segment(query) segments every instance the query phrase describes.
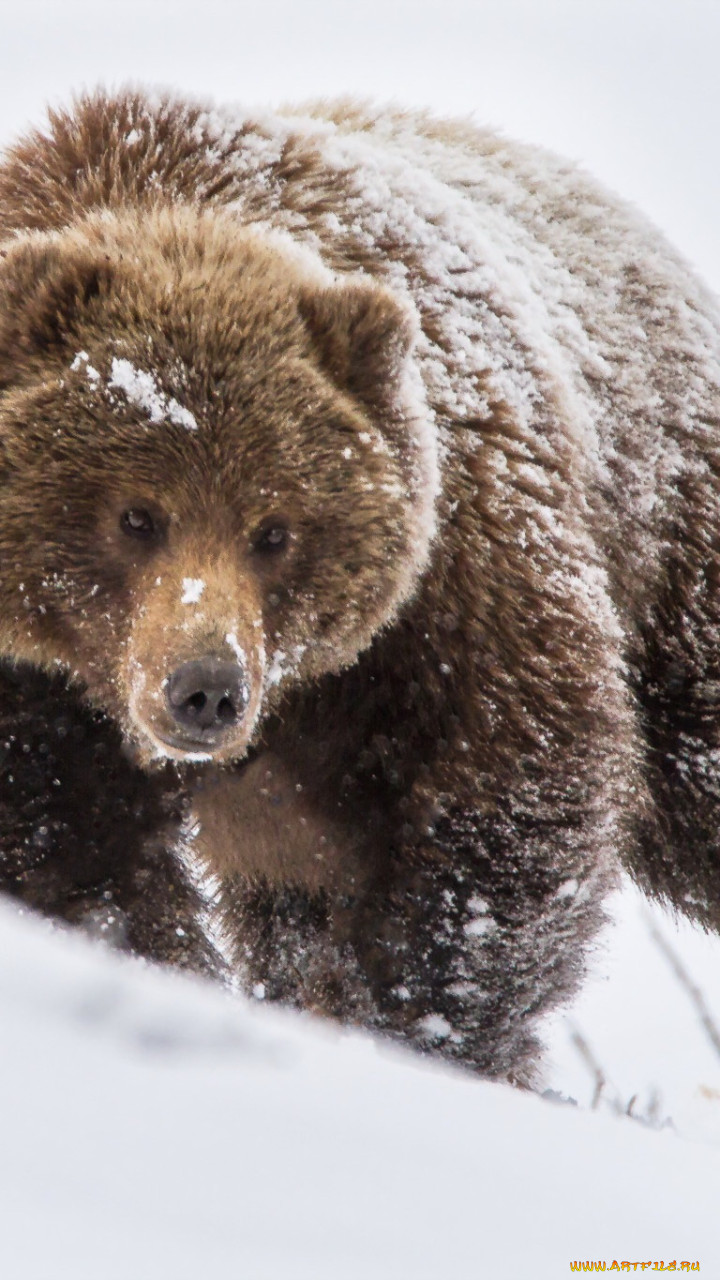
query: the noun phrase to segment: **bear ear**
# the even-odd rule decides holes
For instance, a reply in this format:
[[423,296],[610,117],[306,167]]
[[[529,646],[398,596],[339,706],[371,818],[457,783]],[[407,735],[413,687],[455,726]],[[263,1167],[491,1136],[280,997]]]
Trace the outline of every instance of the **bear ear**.
[[0,386],[6,386],[16,380],[18,371],[34,357],[75,348],[78,325],[87,323],[88,311],[94,299],[106,292],[114,274],[112,264],[106,256],[85,246],[63,245],[45,235],[38,235],[16,242],[6,242],[0,246]]
[[323,288],[306,288],[300,296],[299,310],[324,368],[337,383],[373,409],[389,408],[395,401],[407,359],[415,341],[417,326],[413,313],[386,288],[374,282],[351,280]]

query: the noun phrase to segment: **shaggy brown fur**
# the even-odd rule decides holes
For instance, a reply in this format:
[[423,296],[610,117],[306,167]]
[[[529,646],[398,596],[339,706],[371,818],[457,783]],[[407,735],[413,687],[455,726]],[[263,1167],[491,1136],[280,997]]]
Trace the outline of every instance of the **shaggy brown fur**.
[[[89,98],[15,146],[0,169],[0,653],[72,681],[27,672],[5,679],[2,714],[11,765],[0,776],[0,835],[6,886],[48,913],[90,921],[110,902],[131,949],[207,969],[220,964],[197,928],[198,901],[171,849],[179,837],[179,788],[199,859],[215,874],[233,961],[249,990],[394,1035],[490,1074],[526,1078],[535,1059],[537,1018],[573,990],[621,857],[648,888],[716,927],[719,919],[718,848],[718,326],[711,305],[656,235],[569,167],[466,128],[340,103],[258,120],[227,117],[192,104],[127,95]],[[192,721],[210,686],[183,701],[197,665],[222,672],[216,720]],[[64,717],[83,727],[82,746],[63,759],[59,803],[50,726]]]
[[211,974],[222,972],[222,964],[207,939],[201,923],[203,903],[172,851],[182,839],[182,809],[176,779],[166,767],[162,786],[126,760],[118,730],[101,712],[94,712],[71,693],[62,677],[48,677],[31,666],[3,663],[0,669],[0,824],[3,840],[1,884],[5,892],[52,917],[82,926],[85,930],[118,946],[185,968]]

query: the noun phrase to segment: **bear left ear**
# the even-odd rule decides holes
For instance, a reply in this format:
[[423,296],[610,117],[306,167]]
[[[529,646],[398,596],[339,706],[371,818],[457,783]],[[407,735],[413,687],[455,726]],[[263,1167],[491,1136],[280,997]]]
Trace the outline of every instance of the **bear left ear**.
[[300,296],[299,309],[324,368],[338,384],[372,408],[388,408],[396,399],[406,362],[415,341],[417,325],[412,312],[386,288],[376,282],[351,280],[323,288],[306,288]]
[[107,290],[113,275],[113,267],[105,256],[79,246],[62,246],[53,238],[41,233],[16,242],[6,242],[0,246],[0,387],[8,385],[27,361],[36,355],[66,349],[73,344],[78,320],[87,320],[87,311],[93,300]]

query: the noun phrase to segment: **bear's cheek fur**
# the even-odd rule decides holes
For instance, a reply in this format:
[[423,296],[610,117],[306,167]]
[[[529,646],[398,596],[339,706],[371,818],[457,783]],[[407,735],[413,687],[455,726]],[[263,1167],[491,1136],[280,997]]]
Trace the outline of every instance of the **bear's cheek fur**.
[[[349,475],[346,481],[327,486],[327,491],[340,496],[326,503],[323,520],[311,534],[310,545],[301,545],[287,585],[289,604],[287,619],[280,617],[280,637],[291,641],[297,637],[302,654],[294,664],[302,681],[341,671],[352,664],[394,618],[415,587],[415,577],[407,570],[413,555],[411,500],[394,477],[357,485]],[[268,621],[275,620],[269,610]]]

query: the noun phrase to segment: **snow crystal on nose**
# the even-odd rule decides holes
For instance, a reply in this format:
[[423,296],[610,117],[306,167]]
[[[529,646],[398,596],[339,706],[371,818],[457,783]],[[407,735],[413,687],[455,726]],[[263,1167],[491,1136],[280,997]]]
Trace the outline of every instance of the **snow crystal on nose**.
[[152,422],[159,423],[166,420],[190,430],[197,430],[197,423],[194,415],[173,398],[166,395],[159,387],[153,374],[136,368],[126,359],[113,358],[108,387],[122,390],[130,403],[144,410]]
[[225,637],[225,641],[234,652],[239,663],[243,667],[247,667],[247,655],[239,642],[235,632],[228,632]]
[[181,599],[181,604],[197,604],[205,588],[205,583],[202,579],[187,578],[183,578],[183,592]]

